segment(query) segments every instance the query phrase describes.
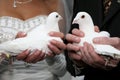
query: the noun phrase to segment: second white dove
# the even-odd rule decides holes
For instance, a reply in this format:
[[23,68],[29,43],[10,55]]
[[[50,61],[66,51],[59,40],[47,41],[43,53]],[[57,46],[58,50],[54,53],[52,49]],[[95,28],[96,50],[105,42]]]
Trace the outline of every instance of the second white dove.
[[73,24],[76,23],[79,25],[79,29],[85,33],[85,35],[82,39],[81,37],[81,42],[79,43],[80,47],[81,45],[82,47],[84,42],[88,42],[88,43],[92,44],[96,52],[99,54],[111,56],[114,58],[120,58],[120,50],[119,50],[114,47],[110,45],[96,44],[93,43],[93,38],[98,37],[110,37],[110,34],[109,33],[105,31],[97,32],[94,31],[94,24],[90,15],[86,12],[78,12],[76,16],[73,21]]

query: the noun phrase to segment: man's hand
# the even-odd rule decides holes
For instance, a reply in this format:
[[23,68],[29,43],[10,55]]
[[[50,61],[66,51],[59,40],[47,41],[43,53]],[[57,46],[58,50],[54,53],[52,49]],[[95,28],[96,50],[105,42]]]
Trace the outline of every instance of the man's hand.
[[[106,58],[101,56],[102,55],[97,54],[94,49],[92,45],[86,42],[85,41],[84,46],[81,46],[73,44],[74,43],[79,43],[81,41],[80,38],[84,37],[84,33],[81,31],[77,29],[73,29],[72,32],[72,34],[68,34],[66,35],[66,39],[69,43],[67,45],[68,54],[71,59],[72,61],[73,59],[73,62],[79,66],[83,65],[79,63],[81,63],[86,64],[90,66],[95,68],[106,69],[106,65],[107,61],[106,63]],[[111,38],[107,39],[103,39],[97,38],[93,40],[95,41],[93,42],[97,43],[102,44],[100,43],[104,44],[108,44],[113,45],[117,47],[118,47],[119,44],[120,46],[120,39],[116,38],[112,39],[113,38],[109,39]],[[118,61],[113,60],[109,60],[114,62],[116,62],[112,64],[117,65]],[[99,31],[98,27],[95,27],[95,31],[98,32],[99,32]],[[78,54],[78,50],[80,53],[81,54]],[[113,41],[117,41],[115,42],[113,44]],[[97,39],[99,40],[96,40]],[[105,41],[102,41],[103,40]]]

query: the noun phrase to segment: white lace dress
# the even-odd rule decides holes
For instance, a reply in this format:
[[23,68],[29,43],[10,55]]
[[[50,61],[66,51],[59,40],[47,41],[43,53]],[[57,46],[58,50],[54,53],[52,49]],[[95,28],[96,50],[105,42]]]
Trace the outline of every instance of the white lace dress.
[[[24,63],[23,61],[14,61],[12,65],[8,65],[8,66],[3,63],[4,65],[4,67],[1,63],[0,68],[0,80],[59,80],[58,77],[59,76],[60,76],[64,75],[66,71],[66,66],[64,65],[66,65],[64,56],[61,54],[62,55],[57,55],[56,57],[49,59],[44,60],[34,64],[29,64],[29,65]],[[46,20],[46,16],[37,16],[33,18],[28,19],[24,21],[17,18],[6,16],[2,16],[4,17],[0,17],[0,43],[5,42],[3,41],[11,40],[15,38],[17,32],[20,31],[28,32],[31,28],[35,27],[40,24],[45,22]]]

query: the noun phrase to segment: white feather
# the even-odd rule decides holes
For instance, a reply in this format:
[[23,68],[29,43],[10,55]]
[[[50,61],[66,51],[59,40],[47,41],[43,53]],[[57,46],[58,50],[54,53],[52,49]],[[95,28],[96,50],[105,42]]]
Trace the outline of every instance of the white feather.
[[79,29],[85,33],[85,35],[82,39],[81,37],[81,43],[80,41],[79,45],[83,46],[84,41],[85,42],[89,42],[88,43],[92,44],[95,50],[98,54],[108,55],[113,57],[116,58],[120,58],[120,50],[119,50],[114,47],[110,45],[95,44],[93,42],[93,38],[98,37],[110,37],[110,34],[108,32],[104,31],[99,32],[99,33],[94,31],[94,24],[91,17],[88,13],[84,12],[78,12],[76,16],[73,21],[73,25],[75,23],[79,24]]
[[52,13],[48,15],[47,19],[45,24],[42,24],[34,28],[29,32],[28,32],[26,37],[20,38],[18,38],[14,40],[5,42],[1,44],[0,45],[0,51],[5,52],[10,52],[11,54],[15,54],[15,55],[27,49],[28,49],[32,50],[37,49],[41,50],[46,53],[51,52],[51,51],[48,47],[49,41],[53,39],[63,42],[61,39],[62,38],[56,37],[52,37],[47,34],[52,31],[57,31],[57,32],[61,31],[59,29],[58,23],[60,19],[61,21],[62,17],[56,12],[52,12]]

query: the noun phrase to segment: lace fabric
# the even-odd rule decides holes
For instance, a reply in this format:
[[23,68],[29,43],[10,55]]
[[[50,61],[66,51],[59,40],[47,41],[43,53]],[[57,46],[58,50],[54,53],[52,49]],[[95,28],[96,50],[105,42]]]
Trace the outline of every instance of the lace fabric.
[[[24,21],[20,19],[12,17],[6,16],[0,17],[0,43],[1,43],[6,41],[15,39],[16,35],[19,31],[22,31],[27,32],[33,28],[43,23],[45,23],[46,19],[46,16],[40,16],[42,15],[38,16],[28,19]],[[6,53],[7,54],[1,53],[0,56],[0,62],[1,64],[7,60],[8,62],[7,58],[3,57],[2,55],[6,56],[9,55],[10,57],[10,55]]]
[[42,15],[44,16],[38,16],[28,19],[24,21],[20,19],[12,17],[6,16],[0,17],[0,43],[4,41],[10,40],[14,39],[17,33],[17,32],[22,31],[27,32],[34,27],[35,27],[43,23],[45,23],[46,19],[46,16]]

